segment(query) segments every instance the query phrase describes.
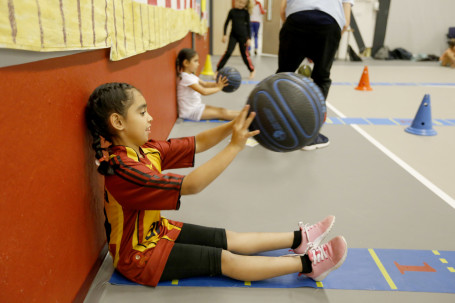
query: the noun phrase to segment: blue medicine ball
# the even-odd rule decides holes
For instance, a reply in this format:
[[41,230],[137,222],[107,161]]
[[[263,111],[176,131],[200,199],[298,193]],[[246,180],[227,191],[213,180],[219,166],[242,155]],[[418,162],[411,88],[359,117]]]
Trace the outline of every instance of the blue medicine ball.
[[251,131],[259,129],[261,133],[254,137],[262,146],[270,150],[280,152],[289,152],[299,149],[312,142],[316,137],[325,120],[326,114],[326,106],[324,97],[319,87],[310,79],[298,74],[288,72],[284,73],[275,74],[266,78],[259,83],[250,94],[247,102],[250,106],[250,111],[254,111],[257,115],[250,126]]
[[229,84],[222,89],[225,92],[233,92],[237,90],[240,86],[242,78],[238,70],[232,67],[224,67],[218,71],[217,78],[217,82],[219,78],[219,77],[223,76],[227,78]]

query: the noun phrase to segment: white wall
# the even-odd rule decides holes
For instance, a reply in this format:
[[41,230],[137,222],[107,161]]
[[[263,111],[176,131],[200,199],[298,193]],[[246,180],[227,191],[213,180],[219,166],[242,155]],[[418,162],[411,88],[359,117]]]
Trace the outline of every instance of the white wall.
[[385,43],[391,50],[400,47],[404,48],[414,54],[423,53],[439,55],[447,48],[446,37],[449,27],[455,27],[455,0],[391,0]]
[[[366,48],[371,48],[373,44],[374,34],[375,25],[376,21],[377,10],[376,9],[378,1],[376,0],[355,0],[355,4],[352,8],[352,13],[355,19]],[[340,59],[347,59],[347,46],[348,42],[357,54],[359,52],[357,44],[353,33],[349,33],[345,32],[342,37],[337,58]]]

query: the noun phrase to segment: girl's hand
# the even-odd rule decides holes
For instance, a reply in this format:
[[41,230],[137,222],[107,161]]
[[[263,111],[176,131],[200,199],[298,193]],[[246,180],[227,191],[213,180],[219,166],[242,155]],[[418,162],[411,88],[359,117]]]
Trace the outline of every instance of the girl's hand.
[[226,43],[227,39],[227,37],[225,34],[222,38],[222,43]]
[[222,76],[218,78],[216,83],[217,87],[221,90],[222,89],[229,84],[227,78],[224,76]]
[[256,112],[251,112],[247,119],[247,114],[249,110],[250,106],[246,105],[234,121],[232,128],[232,135],[230,145],[238,148],[243,149],[246,143],[248,138],[253,137],[261,132],[257,130],[250,132],[248,128],[256,115]]

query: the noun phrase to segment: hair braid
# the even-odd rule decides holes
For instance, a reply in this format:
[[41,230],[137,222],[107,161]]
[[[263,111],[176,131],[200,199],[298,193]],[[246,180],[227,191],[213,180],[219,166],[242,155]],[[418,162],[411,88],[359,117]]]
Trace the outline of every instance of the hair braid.
[[114,174],[114,170],[110,163],[109,159],[105,160],[105,148],[102,148],[101,143],[101,136],[108,142],[112,142],[112,135],[109,126],[109,118],[112,113],[117,113],[125,117],[128,107],[131,105],[130,90],[135,88],[129,84],[123,83],[106,83],[96,88],[89,98],[85,113],[87,126],[93,138],[92,144],[92,148],[95,152],[95,157],[99,162],[98,172],[103,175],[110,175]]

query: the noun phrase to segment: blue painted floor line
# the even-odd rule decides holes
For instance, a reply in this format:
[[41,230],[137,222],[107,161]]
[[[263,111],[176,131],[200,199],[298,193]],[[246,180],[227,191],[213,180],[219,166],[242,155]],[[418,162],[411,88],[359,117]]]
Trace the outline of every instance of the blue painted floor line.
[[[372,118],[350,117],[345,118],[333,117],[327,117],[325,124],[330,125],[350,125],[354,124],[361,125],[397,125],[408,126],[412,124],[413,119],[409,118]],[[455,126],[455,119],[433,119],[433,126]],[[224,123],[227,121],[214,119],[212,120],[204,120],[196,121],[185,119],[182,120],[185,122],[194,122],[205,123],[209,122],[216,123]]]
[[[455,87],[455,83],[453,82],[370,82],[371,87],[372,86],[423,86],[444,87]],[[339,86],[352,86],[354,87],[358,85],[358,82],[332,82],[332,85]],[[255,85],[259,83],[261,81],[255,80],[242,80],[241,84],[248,85]],[[207,80],[207,82],[216,82],[213,80]]]
[[[455,83],[449,82],[434,83],[432,82],[370,82],[371,87],[372,86],[426,86],[447,87],[455,87]],[[353,87],[358,85],[358,83],[352,82],[332,82],[332,85],[337,86],[353,86]],[[244,80],[243,79],[242,84],[246,84],[255,85],[259,83],[261,81],[251,80]]]

